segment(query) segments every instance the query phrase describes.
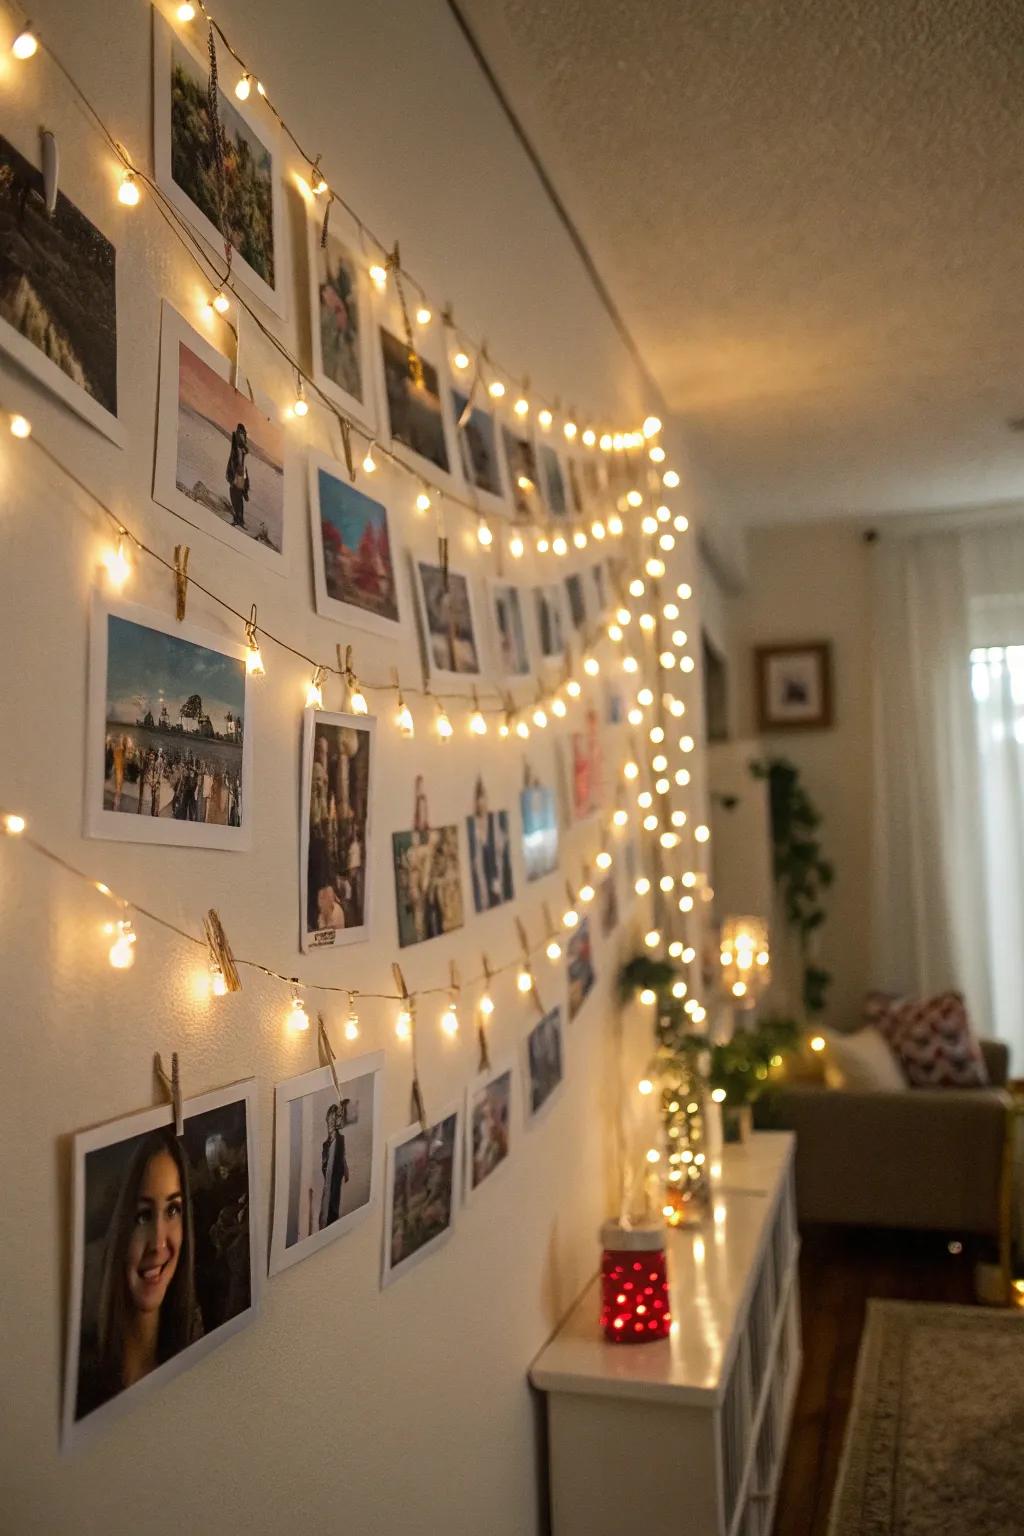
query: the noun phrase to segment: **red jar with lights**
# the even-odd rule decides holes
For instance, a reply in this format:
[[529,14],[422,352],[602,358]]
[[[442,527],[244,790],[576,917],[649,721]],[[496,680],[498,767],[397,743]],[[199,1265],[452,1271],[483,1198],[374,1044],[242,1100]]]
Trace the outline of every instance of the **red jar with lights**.
[[601,1327],[607,1340],[616,1344],[642,1343],[663,1339],[669,1335],[671,1320],[665,1246],[665,1230],[661,1223],[629,1227],[609,1221],[601,1229],[602,1254]]

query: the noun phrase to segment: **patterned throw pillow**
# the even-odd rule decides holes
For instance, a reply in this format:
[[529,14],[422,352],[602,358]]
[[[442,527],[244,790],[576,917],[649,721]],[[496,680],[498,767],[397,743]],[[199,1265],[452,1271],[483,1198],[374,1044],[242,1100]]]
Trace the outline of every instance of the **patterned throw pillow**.
[[980,1047],[971,1027],[962,995],[954,991],[925,999],[894,998],[879,994],[868,996],[865,1007],[865,1020],[879,1029],[899,1059],[909,1085],[919,1087],[975,1087],[987,1085],[988,1077]]

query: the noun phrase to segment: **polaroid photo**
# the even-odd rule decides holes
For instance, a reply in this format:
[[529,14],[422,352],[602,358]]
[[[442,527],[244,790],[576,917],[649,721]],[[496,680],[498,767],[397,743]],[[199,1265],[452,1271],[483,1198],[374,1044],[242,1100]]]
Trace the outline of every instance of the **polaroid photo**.
[[512,1107],[514,1075],[513,1062],[507,1061],[496,1065],[479,1075],[467,1086],[465,1113],[465,1196],[467,1201],[509,1160],[512,1129]]
[[319,202],[314,202],[311,216],[307,220],[312,372],[314,383],[330,401],[373,436],[377,435],[379,418],[376,383],[375,342],[375,306],[360,231],[353,217],[337,202],[332,205],[325,244],[321,244],[324,210]]
[[557,1006],[542,1016],[526,1036],[524,1044],[524,1064],[527,1089],[526,1106],[528,1120],[534,1120],[549,1103],[564,1078],[564,1046],[561,1009]]
[[552,517],[557,520],[566,518],[569,513],[569,505],[561,458],[557,450],[550,443],[541,441],[537,445],[537,456],[540,472],[540,485],[542,496]]
[[412,556],[413,582],[417,595],[424,652],[432,685],[453,683],[480,676],[482,672],[481,636],[476,620],[471,580],[465,573],[449,568],[446,574],[437,563]]
[[559,826],[555,792],[551,787],[541,784],[527,764],[524,786],[520,793],[520,806],[522,830],[522,852],[527,881],[534,881],[555,872],[558,867]]
[[461,1192],[462,1132],[462,1107],[453,1104],[426,1131],[417,1123],[388,1139],[385,1174],[385,1202],[382,1286],[389,1284],[436,1251],[452,1233]]
[[127,436],[118,415],[117,259],[114,245],[60,189],[52,215],[47,212],[43,174],[4,137],[0,135],[0,230],[3,236],[3,283],[0,292],[0,346],[27,372],[89,424],[121,447]]
[[284,225],[284,184],[279,139],[270,114],[255,92],[251,108],[218,88],[218,114],[225,142],[224,223],[222,227],[213,125],[209,103],[209,62],[194,51],[181,32],[175,31],[154,7],[153,15],[154,121],[155,180],[161,192],[209,246],[221,264],[225,240],[233,250],[232,274],[281,319],[288,318],[288,288]]
[[285,542],[289,493],[296,466],[284,430],[264,401],[256,404],[247,390],[235,386],[233,365],[198,334],[166,300],[162,306],[159,403],[152,497],[194,526],[282,574],[288,570]]
[[571,572],[563,578],[570,616],[574,628],[578,634],[585,632],[588,626],[588,617],[586,599],[583,581],[583,572]]
[[331,713],[311,708],[304,711],[302,763],[300,926],[300,941],[303,952],[361,942],[369,938],[372,888],[371,798],[376,771],[376,721],[373,717]]
[[601,726],[598,711],[590,705],[585,712],[582,730],[570,732],[569,739],[571,766],[571,814],[574,821],[584,820],[596,814],[603,803],[604,789],[604,761],[601,743]]
[[498,674],[506,681],[517,681],[530,676],[532,670],[523,611],[523,595],[526,590],[510,582],[492,579],[488,584],[490,599]]
[[252,685],[247,676],[244,646],[142,606],[97,598],[93,604],[89,666],[88,757],[85,779],[85,835],[104,839],[248,851],[252,841],[252,735],[250,713]]
[[583,918],[568,938],[566,949],[568,992],[568,1014],[570,1023],[575,1019],[594,986],[595,975],[589,917]]
[[169,1105],[147,1110],[74,1135],[71,1259],[62,1442],[65,1451],[194,1364],[254,1319],[261,1300],[263,1266],[260,1256],[260,1198],[256,1141],[256,1084],[252,1079],[185,1101],[183,1135],[177,1138]]
[[479,392],[474,396],[454,383],[450,387],[453,423],[459,450],[458,462],[463,483],[469,499],[483,510],[506,514],[506,491],[502,468],[502,456],[499,446],[499,425],[493,413],[483,402],[484,398]]
[[437,343],[421,330],[414,338],[414,357],[404,336],[401,311],[396,301],[379,298],[376,305],[377,325],[376,366],[381,409],[380,428],[399,459],[423,475],[427,481],[451,492],[462,486],[458,470],[459,453],[452,416],[452,404],[443,358]]
[[612,934],[618,925],[620,917],[619,911],[617,882],[615,870],[611,869],[599,884],[597,892],[597,903],[602,937],[607,938]]
[[540,653],[544,661],[563,661],[567,648],[565,613],[563,602],[563,588],[556,582],[533,587],[534,610]]
[[524,521],[540,520],[544,514],[536,452],[532,436],[522,427],[503,424],[501,431],[507,481],[511,501],[517,517]]
[[486,790],[482,777],[478,776],[475,784],[473,813],[466,818],[468,853],[475,912],[479,914],[511,901],[514,896],[511,857],[511,840],[508,811],[490,809]]
[[353,485],[343,464],[312,449],[308,454],[310,515],[316,607],[319,614],[393,640],[400,635],[400,609],[397,562],[391,536],[391,523],[387,504]]
[[329,1066],[302,1074],[275,1085],[274,1199],[269,1271],[272,1275],[304,1259],[359,1225],[379,1201],[379,1143],[384,1051],[336,1062],[339,1095]]

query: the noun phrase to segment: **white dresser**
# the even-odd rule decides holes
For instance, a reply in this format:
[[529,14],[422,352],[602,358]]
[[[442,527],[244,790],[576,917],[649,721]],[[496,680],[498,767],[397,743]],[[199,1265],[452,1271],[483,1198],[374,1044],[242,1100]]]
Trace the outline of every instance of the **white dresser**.
[[800,1367],[800,1332],[792,1133],[757,1133],[745,1146],[725,1147],[706,1222],[700,1228],[667,1233],[672,1329],[669,1340],[629,1346],[606,1344],[598,1328],[600,1280],[596,1278],[531,1368],[531,1382],[547,1394],[553,1536],[765,1536],[771,1531],[778,1481]]

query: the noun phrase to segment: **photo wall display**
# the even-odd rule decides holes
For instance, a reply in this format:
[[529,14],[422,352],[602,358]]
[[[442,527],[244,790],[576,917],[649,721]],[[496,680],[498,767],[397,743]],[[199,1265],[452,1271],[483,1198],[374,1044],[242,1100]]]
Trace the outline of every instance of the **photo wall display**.
[[90,637],[85,818],[85,835],[114,840],[248,852],[252,844],[253,749],[250,710],[252,685],[246,671],[245,648],[187,621],[179,622],[145,606],[98,598],[94,602]]
[[296,457],[271,401],[256,397],[228,358],[216,351],[167,301],[162,304],[159,401],[153,487],[154,500],[192,524],[280,574],[287,573],[286,527],[297,467]]
[[215,148],[214,124],[209,101],[209,62],[153,8],[154,134],[155,181],[160,190],[209,247],[218,262],[222,262],[225,241],[233,248],[232,272],[256,298],[282,319],[288,318],[289,265],[284,232],[284,183],[279,141],[270,112],[261,108],[258,94],[250,106],[218,89],[217,110],[223,134],[223,198]]
[[28,159],[5,136],[0,138],[0,344],[22,367],[78,415],[120,447],[127,438],[119,417],[117,261],[115,245],[62,190],[57,190],[52,214],[48,212],[43,172],[37,168],[38,146]]
[[201,1359],[254,1319],[260,1305],[263,1277],[256,1141],[256,1087],[253,1079],[185,1101],[183,1135],[175,1136],[171,1108],[158,1107],[78,1133],[73,1140],[72,1238],[62,1443],[66,1450],[81,1444],[85,1436]]

